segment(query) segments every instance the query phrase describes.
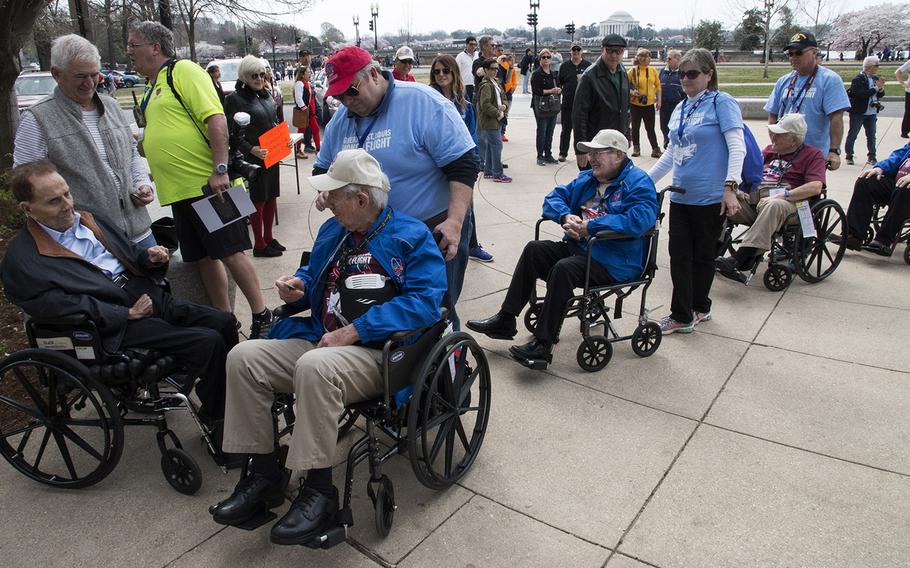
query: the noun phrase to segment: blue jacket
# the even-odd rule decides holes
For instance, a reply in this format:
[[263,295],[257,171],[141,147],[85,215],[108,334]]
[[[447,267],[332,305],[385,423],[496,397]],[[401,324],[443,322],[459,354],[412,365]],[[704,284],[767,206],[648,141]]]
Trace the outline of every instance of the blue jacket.
[[889,157],[876,163],[875,166],[879,168],[888,176],[896,176],[900,167],[910,154],[910,142],[903,147],[893,151]]
[[[373,307],[352,322],[359,334],[361,343],[383,341],[396,331],[409,330],[429,326],[439,320],[441,301],[447,286],[445,263],[431,233],[425,224],[406,215],[393,211],[388,223],[367,245],[367,249],[395,283],[400,294],[392,300]],[[310,310],[310,316],[285,318],[274,323],[269,334],[270,339],[300,338],[316,342],[325,334],[322,318],[327,270],[337,258],[343,240],[350,234],[333,217],[322,225],[314,243],[309,265],[300,267],[294,274],[305,283],[306,295],[295,306]],[[371,228],[370,233],[383,221],[390,208],[385,208]]]
[[[596,242],[592,258],[602,265],[617,281],[628,281],[638,278],[643,271],[648,248],[647,240],[641,236],[655,226],[658,210],[655,185],[647,174],[629,160],[619,175],[605,191],[608,214],[588,222],[588,232],[592,235],[604,230],[609,230],[627,234],[634,238]],[[561,223],[567,213],[582,216],[581,208],[596,193],[599,182],[594,178],[591,170],[585,170],[574,180],[566,185],[558,186],[545,197],[542,216]],[[563,240],[572,240],[567,235]]]

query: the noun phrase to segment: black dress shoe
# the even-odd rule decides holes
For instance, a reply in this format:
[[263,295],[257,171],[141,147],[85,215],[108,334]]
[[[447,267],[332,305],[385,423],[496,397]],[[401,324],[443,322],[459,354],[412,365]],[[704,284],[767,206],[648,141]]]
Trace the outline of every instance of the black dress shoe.
[[283,545],[303,545],[315,538],[327,525],[333,522],[338,509],[338,494],[337,489],[333,487],[333,495],[329,497],[314,489],[303,485],[288,511],[272,528],[270,534],[270,539],[272,543]]
[[544,161],[548,164],[556,164],[560,163],[551,155],[549,155],[544,157]]
[[878,240],[872,240],[869,244],[864,246],[863,248],[868,251],[883,257],[891,257],[893,250],[893,246],[889,245]]
[[522,345],[515,345],[510,347],[509,350],[513,357],[524,360],[543,360],[550,362],[552,358],[552,346],[541,341],[535,338],[529,343]]
[[491,338],[509,340],[513,339],[517,332],[515,317],[499,312],[493,316],[483,320],[469,320],[465,325],[471,330],[486,335]]
[[746,281],[746,276],[739,271],[738,261],[731,257],[725,257],[719,256],[714,260],[715,267],[722,276],[738,282],[745,283]]
[[282,251],[282,252],[287,250],[285,246],[284,246],[276,239],[272,239],[267,243],[267,247],[275,250]]
[[284,501],[284,490],[289,476],[286,473],[278,483],[273,482],[258,472],[251,472],[238,483],[230,497],[209,508],[215,522],[225,525],[234,525],[241,524],[255,516],[279,505]]
[[253,257],[273,257],[282,256],[282,251],[267,246],[262,249],[253,248]]
[[[846,237],[846,248],[848,249],[857,251],[862,250],[862,246],[863,244],[862,240],[853,235],[848,233]],[[830,238],[830,242],[836,244],[840,244],[845,241],[843,235],[834,235]]]

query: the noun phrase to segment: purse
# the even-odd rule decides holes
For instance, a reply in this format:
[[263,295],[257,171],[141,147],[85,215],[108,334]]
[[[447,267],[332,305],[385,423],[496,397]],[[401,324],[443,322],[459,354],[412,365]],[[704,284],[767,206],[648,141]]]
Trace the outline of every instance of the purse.
[[559,94],[547,94],[549,95],[535,96],[534,99],[534,109],[539,116],[547,117],[557,115],[560,111],[561,98]]
[[292,120],[292,125],[299,129],[306,129],[309,124],[309,110],[301,109],[295,106],[293,109]]

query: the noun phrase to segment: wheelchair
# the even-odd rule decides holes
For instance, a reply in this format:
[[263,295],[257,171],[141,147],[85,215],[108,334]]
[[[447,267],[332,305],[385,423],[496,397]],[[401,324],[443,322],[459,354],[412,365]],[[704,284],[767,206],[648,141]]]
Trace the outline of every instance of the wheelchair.
[[168,426],[166,416],[171,411],[186,410],[193,419],[211,456],[226,471],[224,456],[214,438],[214,433],[199,419],[197,405],[188,397],[196,378],[186,374],[174,357],[145,349],[129,349],[111,354],[103,348],[97,326],[83,314],[51,319],[26,317],[25,328],[31,348],[14,353],[0,361],[0,454],[16,469],[31,479],[54,487],[70,489],[84,488],[100,482],[116,467],[124,450],[124,426],[150,426],[156,428],[161,468],[167,482],[179,493],[194,495],[202,485],[202,473],[195,459],[184,449],[178,437]]
[[[874,204],[871,225],[868,230],[863,244],[866,245],[872,241],[880,228],[888,207],[884,205]],[[904,262],[910,266],[910,219],[906,219],[903,224],[894,241],[894,249],[901,243],[906,243],[903,256]]]
[[[780,230],[772,236],[771,249],[767,254],[768,264],[763,276],[764,287],[773,292],[779,292],[788,288],[797,274],[806,283],[818,283],[833,274],[842,260],[846,250],[846,243],[838,242],[840,234],[846,234],[846,216],[841,206],[835,201],[826,197],[825,190],[809,205],[816,236],[805,236],[796,213],[790,215]],[[736,234],[736,225],[726,220],[718,245],[717,256],[725,256],[733,253],[741,242],[746,229]],[[751,268],[744,274],[738,272],[738,281],[748,286],[763,260],[763,256],[757,256]],[[719,275],[726,275],[718,270]]]
[[[593,287],[589,285],[593,246],[596,242],[631,238],[627,235],[611,231],[602,231],[588,238],[586,242],[586,273],[582,294],[574,296],[567,302],[562,323],[569,318],[579,319],[582,340],[576,351],[576,361],[581,369],[588,372],[601,371],[610,361],[613,354],[613,343],[630,340],[633,352],[640,357],[648,357],[657,351],[662,339],[662,334],[659,324],[650,320],[646,303],[647,291],[653,280],[657,267],[656,260],[660,225],[664,215],[661,211],[665,192],[686,193],[684,188],[669,186],[657,193],[658,216],[654,227],[644,234],[648,239],[647,256],[642,274],[637,280]],[[621,319],[623,301],[640,287],[642,291],[637,326],[632,334],[623,336],[616,329],[611,320],[606,300],[612,296],[616,297],[613,309],[614,319]],[[538,298],[535,290],[524,316],[525,327],[532,333],[536,330],[544,299]],[[521,364],[531,369],[542,370],[548,367],[550,360],[531,360],[513,357]],[[551,219],[541,218],[536,222],[534,240],[540,240],[540,226]],[[594,328],[603,328],[600,334],[591,333]]]
[[[474,463],[483,442],[488,422],[491,399],[491,376],[485,353],[472,336],[464,332],[448,332],[447,310],[443,309],[441,318],[437,323],[422,329],[395,332],[382,345],[382,364],[383,392],[378,398],[353,404],[347,407],[339,420],[339,439],[352,429],[358,418],[364,418],[366,432],[351,447],[346,457],[343,496],[334,520],[316,538],[305,545],[311,548],[330,548],[346,541],[348,529],[354,524],[351,506],[355,467],[364,461],[368,461],[369,473],[367,493],[374,507],[374,528],[381,537],[388,536],[393,523],[396,508],[393,482],[382,472],[382,465],[396,455],[406,455],[419,482],[432,490],[443,490],[462,478]],[[253,530],[275,519],[277,514],[264,510],[260,515],[236,527],[246,530]],[[289,433],[293,428],[293,410],[285,410],[285,428],[275,425],[275,434]],[[277,317],[286,317],[300,312],[292,306],[284,305],[273,310]],[[292,406],[292,395],[278,395],[280,404]],[[279,455],[286,457],[288,448],[279,446]],[[247,475],[247,466],[243,466],[241,477]],[[381,439],[390,447],[382,448]]]

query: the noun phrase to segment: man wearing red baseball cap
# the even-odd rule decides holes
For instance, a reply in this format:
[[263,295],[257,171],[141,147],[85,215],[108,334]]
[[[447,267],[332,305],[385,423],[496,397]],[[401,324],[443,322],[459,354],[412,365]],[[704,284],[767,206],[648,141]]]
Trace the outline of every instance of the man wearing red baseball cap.
[[344,105],[326,126],[324,142],[317,156],[313,175],[325,173],[341,150],[362,148],[378,160],[391,183],[389,203],[394,209],[424,221],[435,235],[446,261],[448,290],[443,300],[457,329],[460,325],[454,308],[462,287],[468,256],[468,243],[473,221],[469,212],[474,184],[479,170],[471,135],[453,104],[435,90],[415,82],[396,82],[390,73],[382,70],[367,51],[350,45],[338,51],[326,62],[326,74],[329,84],[327,95],[336,97]]

